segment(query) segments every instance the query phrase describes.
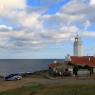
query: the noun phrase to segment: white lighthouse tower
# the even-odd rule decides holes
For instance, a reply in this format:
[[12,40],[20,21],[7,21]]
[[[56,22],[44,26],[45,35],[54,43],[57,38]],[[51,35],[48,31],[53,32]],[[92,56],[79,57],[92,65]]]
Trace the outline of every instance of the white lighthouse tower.
[[78,34],[75,38],[73,50],[73,55],[76,56],[83,56],[83,45],[81,40]]

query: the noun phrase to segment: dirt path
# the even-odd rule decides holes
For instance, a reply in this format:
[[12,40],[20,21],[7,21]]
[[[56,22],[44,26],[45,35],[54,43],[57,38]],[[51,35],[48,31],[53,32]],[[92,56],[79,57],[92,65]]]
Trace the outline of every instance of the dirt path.
[[56,79],[52,79],[38,78],[23,78],[22,80],[16,81],[8,81],[0,80],[0,92],[13,89],[21,87],[30,83],[34,83],[35,81],[35,83],[46,84],[52,84],[56,85],[57,84],[61,85],[65,84],[63,85],[68,84],[95,84],[95,79],[91,78],[90,79],[88,78],[80,78],[70,77],[70,78]]

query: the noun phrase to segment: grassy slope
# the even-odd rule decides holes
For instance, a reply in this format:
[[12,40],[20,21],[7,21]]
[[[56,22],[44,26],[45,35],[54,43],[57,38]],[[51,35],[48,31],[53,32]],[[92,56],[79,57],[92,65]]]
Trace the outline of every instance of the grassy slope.
[[0,95],[94,95],[95,93],[95,85],[46,85],[34,84],[30,85],[32,84],[25,86],[21,88],[20,88],[10,91],[0,93]]

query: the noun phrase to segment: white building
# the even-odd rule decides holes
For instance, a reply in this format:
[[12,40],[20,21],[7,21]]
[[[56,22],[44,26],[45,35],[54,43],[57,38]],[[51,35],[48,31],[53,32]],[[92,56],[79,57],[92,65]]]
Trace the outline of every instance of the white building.
[[76,56],[83,56],[83,45],[81,40],[79,36],[77,35],[75,38],[73,50],[73,55]]

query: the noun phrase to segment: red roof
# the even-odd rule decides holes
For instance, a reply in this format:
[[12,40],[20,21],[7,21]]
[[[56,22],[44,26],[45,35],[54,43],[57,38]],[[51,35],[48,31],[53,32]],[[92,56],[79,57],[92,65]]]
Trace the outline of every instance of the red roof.
[[51,63],[53,64],[49,64],[50,69],[51,68],[55,68],[61,65],[60,63]]
[[87,65],[91,67],[95,67],[95,57],[93,56],[71,56],[71,63],[81,65]]

